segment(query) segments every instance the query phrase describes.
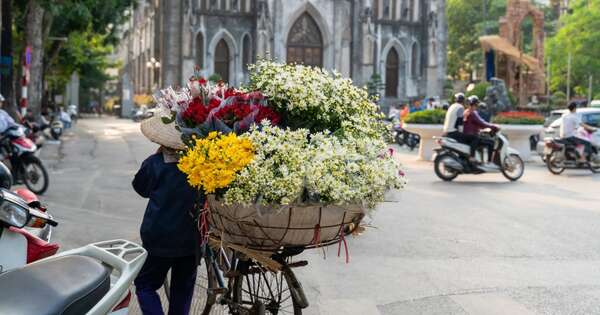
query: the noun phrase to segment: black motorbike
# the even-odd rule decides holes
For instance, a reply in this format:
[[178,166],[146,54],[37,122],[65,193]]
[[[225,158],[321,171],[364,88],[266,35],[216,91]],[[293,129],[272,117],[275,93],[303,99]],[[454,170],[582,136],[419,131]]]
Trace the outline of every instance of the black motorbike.
[[420,137],[418,134],[412,133],[402,128],[400,125],[395,125],[393,131],[393,136],[396,143],[400,146],[406,145],[411,151],[415,149],[419,144],[420,142]]

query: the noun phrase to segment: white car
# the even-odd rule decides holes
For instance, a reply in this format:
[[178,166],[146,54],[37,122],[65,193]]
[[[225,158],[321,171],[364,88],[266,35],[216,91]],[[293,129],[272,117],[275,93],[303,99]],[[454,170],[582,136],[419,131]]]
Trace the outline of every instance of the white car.
[[[545,142],[544,141],[545,138],[554,138],[559,137],[560,127],[562,123],[562,116],[568,113],[567,108],[562,110],[553,110],[546,119],[545,128],[540,134],[539,140],[536,146],[536,151],[543,159],[543,154]],[[576,112],[582,122],[595,127],[600,127],[600,108],[578,108]],[[600,131],[593,134],[592,142],[596,144],[600,144]]]

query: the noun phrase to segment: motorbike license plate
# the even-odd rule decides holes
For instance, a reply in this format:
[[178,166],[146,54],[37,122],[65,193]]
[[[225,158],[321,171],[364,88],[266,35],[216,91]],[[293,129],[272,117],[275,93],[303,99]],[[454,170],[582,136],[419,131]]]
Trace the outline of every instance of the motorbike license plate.
[[552,153],[552,149],[546,146],[544,148],[543,154],[546,155],[550,155]]

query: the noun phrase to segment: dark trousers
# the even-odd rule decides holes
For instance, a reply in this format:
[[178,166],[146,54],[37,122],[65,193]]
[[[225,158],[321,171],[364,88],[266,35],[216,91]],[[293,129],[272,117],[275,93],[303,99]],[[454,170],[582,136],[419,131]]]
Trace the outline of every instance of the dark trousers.
[[582,145],[584,146],[585,158],[589,161],[592,151],[591,143],[590,142],[580,138],[572,136],[574,137],[571,137],[567,138],[568,141],[575,145]]
[[479,137],[462,133],[462,132],[455,131],[447,134],[447,137],[449,137],[461,143],[465,144],[470,145],[471,148],[470,153],[471,156],[474,156],[475,150],[479,144]]
[[196,256],[170,258],[172,257],[160,257],[148,255],[148,256],[140,272],[134,282],[136,287],[136,293],[143,315],[164,315],[163,310],[157,290],[164,284],[168,271],[171,270],[170,293],[170,298],[168,312],[169,315],[188,315],[190,308],[195,284],[197,268]]

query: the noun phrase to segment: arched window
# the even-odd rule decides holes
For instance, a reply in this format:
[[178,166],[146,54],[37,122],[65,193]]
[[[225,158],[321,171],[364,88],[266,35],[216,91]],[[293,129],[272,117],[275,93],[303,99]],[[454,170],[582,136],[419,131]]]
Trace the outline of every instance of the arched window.
[[398,90],[399,68],[399,58],[398,54],[394,48],[391,48],[387,55],[386,62],[385,87],[385,97],[398,97]]
[[249,35],[245,35],[243,39],[242,52],[242,66],[244,71],[246,72],[247,71],[247,67],[251,62],[252,64],[252,51],[253,51],[251,42],[250,37]]
[[229,78],[230,54],[229,49],[227,44],[224,39],[221,39],[216,46],[214,56],[214,73],[219,75],[223,81],[228,82]]
[[195,48],[196,60],[195,58],[196,65],[200,68],[204,68],[204,40],[203,36],[201,32],[197,32],[199,33],[196,36]]
[[420,74],[420,66],[419,68],[420,63],[419,62],[420,56],[417,43],[412,44],[411,59],[411,75],[414,77],[418,77]]
[[297,63],[312,66],[321,67],[323,58],[323,44],[321,32],[314,19],[309,14],[304,13],[297,20],[292,27],[289,33],[287,43],[287,63]]

